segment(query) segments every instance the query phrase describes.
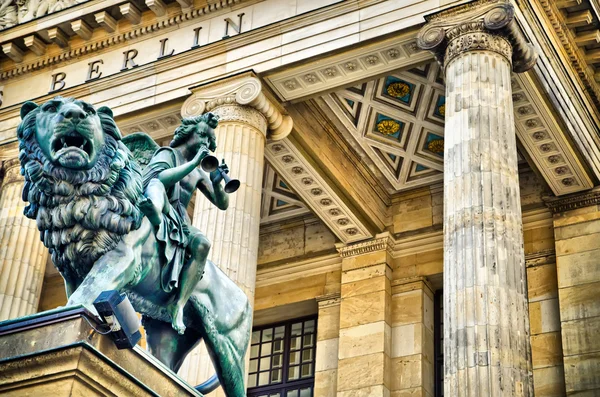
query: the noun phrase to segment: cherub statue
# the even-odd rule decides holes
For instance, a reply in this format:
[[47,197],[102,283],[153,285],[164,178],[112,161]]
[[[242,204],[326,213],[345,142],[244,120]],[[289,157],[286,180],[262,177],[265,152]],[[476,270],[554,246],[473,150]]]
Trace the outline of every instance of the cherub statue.
[[210,243],[200,230],[191,225],[186,209],[196,189],[221,210],[228,209],[228,195],[224,191],[222,186],[223,174],[228,172],[228,168],[224,161],[217,169],[208,174],[199,168],[200,162],[216,148],[216,139],[214,131],[218,122],[218,117],[209,112],[200,116],[183,119],[182,124],[175,130],[173,139],[168,147],[161,147],[154,153],[144,172],[143,183],[145,199],[139,201],[139,207],[156,229],[156,237],[163,245],[167,265],[162,269],[161,286],[166,293],[177,289],[177,299],[170,305],[169,310],[172,316],[172,326],[180,334],[184,334],[183,310],[196,284],[202,277],[210,247]]

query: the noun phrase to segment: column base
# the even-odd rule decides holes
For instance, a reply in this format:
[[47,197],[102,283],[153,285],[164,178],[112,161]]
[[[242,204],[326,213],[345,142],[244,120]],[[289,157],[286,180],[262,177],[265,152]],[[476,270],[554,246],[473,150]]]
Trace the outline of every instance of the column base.
[[69,307],[45,312],[0,323],[0,394],[9,394],[16,397],[27,396],[104,396],[108,395],[123,396],[203,396],[138,345],[132,350],[118,350],[109,336],[99,334],[93,330],[90,324],[98,325],[94,317],[82,307]]

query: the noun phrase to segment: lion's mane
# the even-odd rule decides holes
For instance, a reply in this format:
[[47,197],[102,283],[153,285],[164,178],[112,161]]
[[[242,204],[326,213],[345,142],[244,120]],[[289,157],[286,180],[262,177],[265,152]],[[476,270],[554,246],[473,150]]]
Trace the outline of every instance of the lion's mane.
[[36,220],[42,241],[49,250],[54,264],[65,278],[84,278],[98,258],[108,251],[114,249],[124,235],[140,227],[143,216],[136,204],[142,195],[141,172],[130,152],[120,139],[120,133],[111,115],[98,112],[105,137],[105,144],[99,151],[99,156],[94,167],[88,170],[73,170],[51,163],[42,151],[36,138],[36,115],[43,110],[37,108],[26,115],[16,132],[19,140],[21,171],[25,179],[22,199],[29,202],[24,211],[25,216]]

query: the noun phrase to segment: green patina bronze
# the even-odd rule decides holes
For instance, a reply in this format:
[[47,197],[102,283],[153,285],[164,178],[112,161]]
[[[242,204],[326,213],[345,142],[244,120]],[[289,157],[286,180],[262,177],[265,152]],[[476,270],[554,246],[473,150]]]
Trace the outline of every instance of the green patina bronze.
[[[169,148],[160,148],[147,134],[139,133],[122,138],[109,108],[96,109],[90,104],[75,99],[58,97],[39,106],[32,102],[25,103],[21,110],[22,121],[18,128],[21,168],[26,180],[22,197],[29,203],[24,212],[26,216],[36,220],[43,242],[64,279],[69,305],[82,305],[95,313],[92,303],[103,290],[118,290],[126,293],[137,311],[142,313],[149,351],[176,373],[189,352],[203,339],[211,355],[220,382],[228,397],[244,396],[244,358],[251,330],[251,308],[244,292],[207,258],[211,243],[192,225],[185,210],[196,188],[219,209],[227,209],[229,199],[220,184],[228,167],[223,163],[217,170],[207,174],[198,168],[200,161],[217,147],[214,132],[218,120],[211,114],[185,119],[177,130]],[[215,382],[210,380],[197,388],[205,394]]]

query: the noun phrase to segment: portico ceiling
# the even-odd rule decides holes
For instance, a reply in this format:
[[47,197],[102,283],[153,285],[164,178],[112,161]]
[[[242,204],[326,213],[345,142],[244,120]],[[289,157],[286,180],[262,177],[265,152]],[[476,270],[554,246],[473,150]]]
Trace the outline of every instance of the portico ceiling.
[[[439,65],[433,61],[423,65],[393,72],[366,82],[326,94],[320,98],[331,108],[330,115],[334,114],[344,126],[343,134],[357,143],[392,187],[389,193],[425,186],[443,180],[445,88]],[[539,170],[554,193],[558,195],[570,193],[591,188],[592,184],[581,161],[565,135],[563,126],[543,99],[543,95],[529,74],[513,75],[513,98],[516,130],[521,144],[533,166]]]
[[375,80],[326,95],[324,99],[339,117],[349,131],[395,189],[401,190],[429,184],[439,181],[443,178],[444,123],[445,90],[437,63],[430,63],[409,70],[392,73]]

